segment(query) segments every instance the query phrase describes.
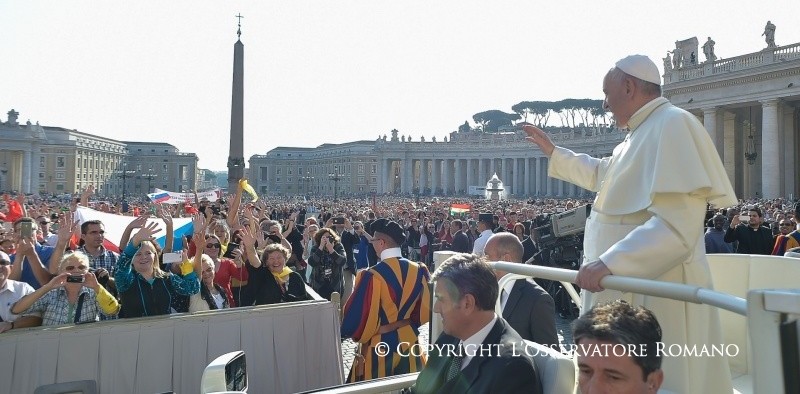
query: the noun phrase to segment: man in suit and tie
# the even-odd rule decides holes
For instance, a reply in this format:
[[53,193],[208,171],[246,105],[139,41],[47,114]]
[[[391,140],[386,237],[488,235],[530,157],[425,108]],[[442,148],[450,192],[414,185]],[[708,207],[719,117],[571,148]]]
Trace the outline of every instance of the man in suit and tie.
[[[559,343],[555,323],[555,316],[554,301],[550,295],[533,280],[520,279],[508,282],[501,291],[501,304],[503,318],[525,339],[557,349]],[[510,233],[498,233],[489,238],[484,250],[487,261],[493,262],[500,261],[518,263],[523,263],[524,247],[517,237]],[[494,270],[498,281],[508,273],[498,270]]]
[[429,354],[428,361],[410,392],[420,393],[541,393],[542,389],[538,373],[531,357],[526,354],[524,341],[505,320],[493,312],[498,293],[498,285],[491,267],[481,258],[473,254],[459,254],[444,261],[430,279],[436,283],[434,311],[442,317],[443,331]]
[[456,230],[453,234],[452,251],[460,253],[470,253],[472,249],[470,246],[470,241],[468,236],[464,233],[463,228],[463,222],[460,220],[453,220],[451,223],[451,231]]

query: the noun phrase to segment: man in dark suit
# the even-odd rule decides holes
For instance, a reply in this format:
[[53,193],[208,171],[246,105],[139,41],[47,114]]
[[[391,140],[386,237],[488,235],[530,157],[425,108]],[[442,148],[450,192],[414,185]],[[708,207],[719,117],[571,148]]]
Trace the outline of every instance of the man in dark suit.
[[[500,292],[503,318],[525,339],[551,347],[559,345],[555,322],[554,300],[544,289],[532,280],[515,280],[508,283]],[[516,236],[510,233],[498,233],[489,238],[484,250],[487,261],[493,262],[500,261],[519,263],[523,263],[523,245]],[[508,273],[495,269],[496,277],[498,281]]]
[[468,236],[464,233],[463,228],[463,222],[460,220],[453,220],[451,223],[451,231],[455,230],[455,233],[453,235],[452,247],[452,251],[460,253],[469,253],[473,250],[470,246],[470,241]]
[[481,258],[471,254],[461,254],[452,257],[441,264],[431,279],[436,282],[434,311],[442,317],[444,332],[440,335],[431,351],[425,368],[421,371],[411,393],[541,393],[542,389],[538,373],[532,359],[526,354],[524,341],[502,317],[498,317],[493,311],[498,292],[498,285],[491,267]]

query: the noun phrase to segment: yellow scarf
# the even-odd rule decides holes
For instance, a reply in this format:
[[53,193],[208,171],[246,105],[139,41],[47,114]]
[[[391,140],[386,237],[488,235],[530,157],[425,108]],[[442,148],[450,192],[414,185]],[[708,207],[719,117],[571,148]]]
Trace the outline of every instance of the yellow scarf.
[[276,273],[272,271],[270,271],[275,278],[278,282],[278,283],[282,285],[286,283],[288,280],[289,276],[293,271],[287,267],[285,265],[283,269],[280,273]]

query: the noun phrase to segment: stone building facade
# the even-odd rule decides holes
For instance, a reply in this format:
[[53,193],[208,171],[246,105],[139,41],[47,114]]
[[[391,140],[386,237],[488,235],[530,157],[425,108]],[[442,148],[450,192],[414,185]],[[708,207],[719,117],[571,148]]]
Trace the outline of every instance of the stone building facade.
[[742,198],[762,197],[766,198],[797,197],[800,192],[800,183],[796,178],[800,170],[798,155],[800,151],[800,42],[792,45],[767,47],[760,51],[730,58],[713,60],[669,70],[664,73],[663,95],[674,104],[695,114],[702,120],[717,148],[737,195]]
[[[504,184],[509,196],[551,196],[576,197],[587,196],[589,192],[570,184],[547,177],[547,158],[525,139],[521,131],[495,133],[463,132],[451,133],[449,141],[413,141],[409,138],[398,138],[397,131],[393,129],[391,138],[381,138],[376,141],[361,141],[342,144],[325,144],[315,148],[276,148],[263,155],[255,155],[250,158],[250,169],[258,176],[252,179],[259,193],[270,195],[317,194],[333,196],[338,191],[339,195],[364,195],[374,192],[379,194],[464,195],[468,193],[481,194],[488,180],[496,172]],[[598,132],[589,137],[579,130],[565,130],[551,135],[558,144],[598,157],[608,156],[616,145],[624,139],[624,134],[617,131]]]
[[133,172],[131,179],[127,180],[128,184],[128,190],[138,195],[149,193],[155,188],[178,192],[197,189],[198,169],[197,165],[198,159],[197,154],[180,152],[176,147],[168,143],[156,142],[142,142],[126,141],[128,152],[125,169]]
[[5,122],[0,121],[0,191],[14,191],[26,193],[61,194],[78,193],[89,185],[94,185],[99,196],[121,196],[126,189],[128,195],[143,196],[146,191],[155,187],[175,191],[196,189],[198,157],[193,153],[183,153],[170,144],[157,143],[126,142],[59,127],[43,126],[29,122],[21,125],[18,120],[19,113],[11,109]]
[[250,182],[258,193],[269,195],[293,195],[297,194],[318,195],[361,195],[379,191],[379,165],[374,141],[356,141],[342,144],[323,144],[316,148],[302,148],[280,147],[273,149],[265,155],[253,155],[249,160]]

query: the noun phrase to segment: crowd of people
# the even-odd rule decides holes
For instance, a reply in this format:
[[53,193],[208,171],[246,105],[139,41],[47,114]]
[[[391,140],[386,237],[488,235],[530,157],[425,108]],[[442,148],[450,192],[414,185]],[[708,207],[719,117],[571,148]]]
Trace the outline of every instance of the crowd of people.
[[765,201],[750,201],[728,209],[710,210],[707,216],[707,228],[705,236],[706,253],[732,253],[770,255],[800,257],[800,227],[798,227],[798,217],[800,217],[800,203],[780,199]]
[[[421,263],[432,269],[433,251],[446,250],[467,253],[483,249],[488,233],[507,232],[514,235],[526,248],[520,262],[529,261],[537,251],[532,233],[538,216],[563,211],[588,201],[550,199],[489,201],[434,197],[401,198],[388,196],[375,198],[317,199],[308,200],[303,197],[263,197],[254,203],[241,204],[242,191],[215,201],[197,201],[180,205],[105,201],[90,187],[72,201],[33,195],[4,195],[0,207],[0,252],[9,263],[3,288],[20,287],[10,309],[0,314],[6,324],[21,319],[13,328],[28,327],[27,317],[58,314],[58,318],[43,319],[43,325],[156,315],[309,299],[305,284],[327,300],[334,291],[342,294],[344,304],[352,293],[356,274],[380,262],[374,243],[375,222],[387,218],[400,226],[403,238],[396,242],[400,257]],[[105,224],[95,219],[77,223],[75,212],[78,206],[86,206],[102,212],[133,217],[118,240],[105,240]],[[173,218],[192,217],[194,232],[181,252],[172,252],[175,241]],[[471,203],[470,212],[451,213],[452,203]],[[107,247],[108,241],[119,246],[119,253]],[[154,240],[164,234],[163,246]],[[170,255],[183,254],[176,260]]]
[[[326,300],[337,291],[345,304],[353,290],[356,274],[382,261],[374,246],[374,222],[385,217],[401,227],[403,240],[398,240],[399,257],[424,264],[432,272],[433,251],[444,250],[482,255],[489,235],[502,232],[515,236],[524,248],[519,263],[543,264],[535,234],[544,217],[591,203],[587,200],[549,198],[493,201],[440,197],[376,197],[308,200],[304,197],[262,197],[255,203],[241,204],[242,192],[214,201],[197,201],[180,206],[145,202],[115,203],[101,200],[90,188],[72,202],[52,198],[5,194],[0,205],[0,252],[10,263],[6,279],[14,283],[2,285],[22,301],[12,309],[0,312],[6,331],[17,318],[14,328],[27,327],[45,315],[42,325],[133,317],[274,303],[308,299],[306,284]],[[707,253],[744,253],[798,256],[797,205],[785,199],[740,201],[738,206],[722,210],[707,210],[705,241]],[[73,213],[80,204],[105,212],[134,217],[119,240],[119,254],[105,247],[104,224],[95,220],[76,224]],[[172,254],[173,217],[194,217],[196,231],[179,261],[163,262],[164,254]],[[457,213],[449,211],[452,204],[471,204],[471,211]],[[167,238],[164,248],[152,240],[163,231]],[[160,218],[165,228],[147,222],[147,218]],[[83,282],[66,281],[80,275]]]

